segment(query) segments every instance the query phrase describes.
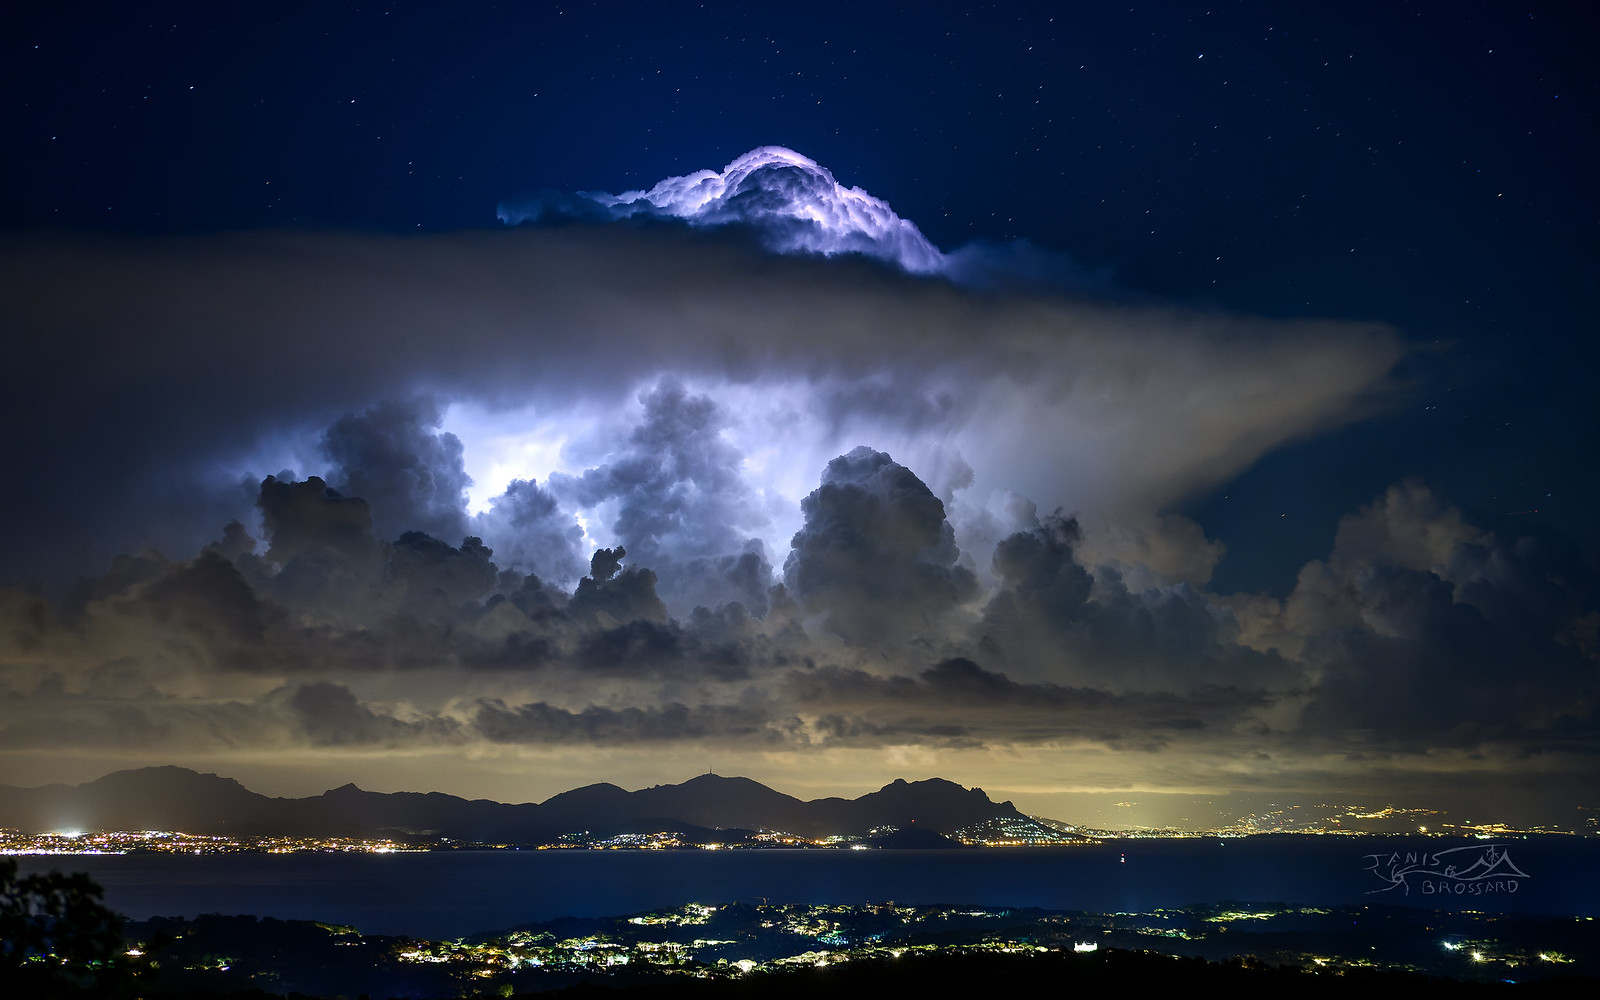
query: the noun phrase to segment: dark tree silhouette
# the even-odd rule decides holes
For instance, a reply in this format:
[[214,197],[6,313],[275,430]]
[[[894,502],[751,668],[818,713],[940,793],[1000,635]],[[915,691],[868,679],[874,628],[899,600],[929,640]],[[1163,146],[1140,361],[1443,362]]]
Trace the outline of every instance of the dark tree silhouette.
[[16,860],[0,857],[0,986],[9,985],[24,992],[4,991],[13,996],[47,997],[88,995],[114,996],[128,976],[121,917],[100,903],[104,891],[85,874],[53,872],[19,877]]

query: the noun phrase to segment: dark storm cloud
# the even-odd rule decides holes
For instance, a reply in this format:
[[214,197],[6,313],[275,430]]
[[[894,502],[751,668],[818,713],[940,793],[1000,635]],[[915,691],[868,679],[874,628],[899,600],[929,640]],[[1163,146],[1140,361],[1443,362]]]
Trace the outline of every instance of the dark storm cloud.
[[104,750],[146,752],[162,752],[193,747],[212,749],[237,746],[256,747],[281,744],[281,735],[288,727],[280,712],[239,701],[200,704],[171,701],[141,702],[83,698],[61,699],[42,697],[26,706],[11,698],[0,702],[0,747],[11,750]]
[[959,737],[970,745],[1086,741],[1119,748],[1158,749],[1176,738],[1212,728],[1228,728],[1270,700],[1261,695],[1219,687],[1183,695],[1166,693],[1124,694],[1045,683],[1021,683],[960,657],[943,661],[912,676],[883,677],[856,669],[833,667],[787,674],[783,688],[802,712],[817,713],[835,738],[893,735],[907,741],[915,734],[936,741]]
[[1318,680],[1303,720],[1308,731],[1372,745],[1411,749],[1513,742],[1529,749],[1592,745],[1600,729],[1600,676],[1594,647],[1583,640],[1595,620],[1600,588],[1570,542],[1554,537],[1503,538],[1474,528],[1417,482],[1397,486],[1341,524],[1330,559],[1307,566],[1285,607],[1285,625],[1305,637],[1302,656]]
[[95,670],[96,657],[113,657],[160,684],[160,665],[178,663],[192,669],[291,674],[559,669],[600,672],[608,677],[677,676],[732,680],[775,654],[742,604],[698,610],[681,622],[669,618],[651,570],[622,565],[625,549],[600,549],[592,557],[591,571],[570,593],[533,577],[499,570],[488,547],[470,535],[457,547],[419,532],[408,532],[390,544],[371,537],[362,500],[341,496],[316,478],[294,484],[270,477],[261,485],[267,525],[286,537],[269,536],[268,557],[255,556],[255,543],[230,526],[224,541],[190,561],[174,562],[157,555],[123,558],[74,598],[66,622],[51,613],[47,602],[17,599],[12,616],[17,654],[47,657],[50,641],[73,635],[80,643],[72,658],[82,670]]
[[621,560],[628,554],[621,547],[614,549],[599,549],[592,556],[590,575],[580,580],[569,605],[570,614],[581,620],[593,621],[610,626],[638,621],[663,625],[667,620],[667,609],[656,594],[656,577],[652,570],[632,567],[621,568]]
[[[967,751],[1013,746],[1090,747],[1151,753],[1252,747],[1265,761],[1341,748],[1371,755],[1516,749],[1592,756],[1596,735],[1593,589],[1581,566],[1547,539],[1502,539],[1476,530],[1416,485],[1401,487],[1344,522],[1330,559],[1307,566],[1297,592],[1280,605],[1243,605],[1244,626],[1221,599],[1181,584],[1136,598],[1114,570],[1078,565],[1072,521],[1049,516],[997,545],[994,572],[999,588],[984,607],[969,653],[918,666],[918,645],[876,656],[870,669],[838,661],[802,623],[807,608],[782,589],[765,621],[735,602],[675,619],[658,601],[653,575],[620,549],[601,549],[572,593],[495,569],[490,551],[469,539],[459,549],[417,532],[385,544],[370,538],[359,504],[318,482],[263,482],[283,575],[297,558],[382,560],[354,602],[364,626],[329,625],[320,587],[267,588],[278,562],[236,529],[191,561],[125,557],[58,616],[45,601],[12,592],[5,601],[7,689],[0,701],[0,745],[18,751],[66,746],[161,750],[214,747],[444,748],[478,742],[524,747],[689,745],[824,750],[895,746]],[[842,456],[815,496],[844,493],[813,505],[810,542],[832,537],[844,550],[823,578],[837,585],[853,562],[849,528],[889,517],[869,537],[904,543],[874,554],[867,581],[898,573],[913,581],[918,553],[940,552],[932,567],[951,569],[937,498],[885,455],[865,450]],[[892,589],[870,606],[876,615],[898,615]],[[945,606],[916,589],[913,605]],[[960,626],[943,643],[961,646]],[[277,675],[299,680],[263,688]]]
[[539,702],[510,707],[499,701],[485,701],[479,705],[472,723],[490,741],[505,743],[579,744],[619,744],[691,741],[697,742],[778,745],[789,741],[792,733],[776,724],[764,710],[730,705],[686,705],[674,702],[659,706],[615,708],[592,706],[576,712]]
[[440,538],[460,538],[466,533],[465,490],[472,484],[464,469],[462,443],[454,434],[440,431],[444,407],[432,397],[383,401],[358,414],[345,415],[333,423],[322,436],[322,448],[337,470],[339,491],[366,499],[374,508],[374,529],[380,538],[393,538],[406,531],[421,531]]
[[1231,610],[1189,584],[1164,582],[1138,589],[1130,588],[1118,568],[1101,565],[1092,573],[1078,562],[1074,546],[1082,539],[1077,522],[1055,514],[1039,520],[1032,528],[1008,536],[996,547],[992,572],[1000,586],[985,608],[978,632],[978,644],[1027,676],[1065,679],[1117,691],[1140,690],[1188,691],[1203,687],[1237,685],[1249,690],[1287,689],[1301,681],[1299,672],[1274,651],[1258,651],[1240,644],[1240,628]]
[[175,566],[155,579],[142,592],[140,600],[156,621],[179,626],[215,646],[257,647],[261,644],[278,613],[257,596],[243,575],[227,558],[217,551],[206,551],[193,561]]
[[[442,433],[422,419],[384,424],[382,401],[417,397],[527,406],[558,416],[577,406],[615,406],[669,372],[704,384],[793,386],[821,400],[824,424],[867,441],[882,426],[961,449],[983,489],[1010,488],[1049,504],[1126,502],[1142,511],[1233,473],[1279,443],[1346,420],[1373,405],[1403,347],[1389,330],[1343,324],[1287,323],[1120,308],[1025,296],[980,296],[857,261],[761,257],[742,241],[680,231],[571,228],[406,238],[284,233],[150,240],[9,236],[0,247],[0,321],[14,348],[0,379],[0,413],[10,426],[38,429],[13,438],[11,460],[53,489],[9,492],[0,502],[0,522],[33,526],[0,539],[0,564],[11,579],[65,580],[101,569],[113,554],[153,546],[181,557],[215,537],[216,525],[245,516],[262,475],[315,462],[323,431],[351,418],[329,441],[373,485],[406,500],[423,520],[451,521],[461,475]],[[950,400],[925,423],[927,398]],[[878,386],[872,394],[832,391],[853,384]]]
[[463,727],[457,719],[434,716],[402,719],[361,702],[346,686],[324,682],[313,682],[251,698],[202,701],[167,699],[137,700],[37,692],[33,710],[26,710],[13,699],[0,699],[0,746],[9,749],[96,748],[162,752],[192,748],[280,748],[302,745],[329,747],[383,746],[389,748],[459,743]]
[[645,412],[616,454],[580,476],[554,475],[549,482],[550,490],[584,508],[615,504],[612,533],[631,552],[634,562],[651,568],[673,600],[673,610],[682,615],[698,605],[714,606],[734,599],[764,614],[771,573],[761,541],[744,533],[766,526],[768,518],[741,469],[743,456],[720,435],[729,418],[709,396],[690,394],[679,382],[665,379],[639,397]]
[[347,687],[326,682],[299,685],[287,699],[287,707],[305,737],[313,744],[331,746],[374,744],[397,746],[453,739],[461,727],[453,720],[435,717],[413,721],[403,721],[362,704]]
[[261,484],[257,503],[269,545],[260,563],[249,555],[240,558],[244,566],[257,569],[258,579],[266,591],[287,605],[315,609],[317,616],[324,621],[363,621],[387,558],[386,547],[372,535],[371,508],[364,499],[341,495],[316,476],[301,482],[283,481],[269,475]]
[[473,526],[498,555],[501,564],[544,576],[556,581],[572,581],[583,575],[584,563],[581,553],[584,532],[570,513],[562,510],[556,496],[534,480],[515,479],[506,485],[505,491],[491,500],[489,509],[477,515]]
[[[1014,533],[1003,540],[995,548],[992,571],[1003,588],[991,601],[986,613],[986,625],[994,632],[1002,634],[1035,625],[1064,625],[1081,616],[1095,581],[1075,559],[1073,546],[1081,537],[1077,521],[1059,516],[1046,517],[1031,530]],[[1017,619],[1033,619],[1026,623]]]
[[497,582],[497,567],[491,560],[493,553],[477,537],[469,536],[456,548],[420,532],[411,531],[402,535],[391,547],[386,576],[404,589],[400,605],[413,615],[445,622],[452,621],[465,609],[473,607],[490,595]]
[[902,641],[906,632],[932,629],[940,615],[977,596],[977,582],[971,571],[957,563],[960,553],[942,503],[915,474],[885,454],[863,446],[831,461],[822,474],[821,485],[801,502],[806,524],[795,536],[784,569],[785,588],[806,613],[825,616],[827,627],[856,644]]
[[321,478],[313,476],[302,482],[286,481],[269,475],[262,481],[257,501],[265,531],[272,543],[264,557],[280,567],[287,567],[300,558],[330,559],[337,558],[365,563],[373,561],[378,548],[372,533],[371,505],[363,498],[345,496],[328,486]]
[[437,398],[419,396],[396,400],[384,400],[360,412],[339,417],[321,436],[320,448],[334,467],[329,477],[339,484],[336,493],[365,502],[371,517],[366,529],[378,540],[389,540],[419,534],[436,540],[472,537],[500,552],[499,564],[504,568],[542,574],[569,583],[582,575],[582,528],[549,490],[528,479],[513,479],[482,513],[468,516],[466,490],[473,484],[465,469],[462,443],[457,436],[441,429],[444,407]]

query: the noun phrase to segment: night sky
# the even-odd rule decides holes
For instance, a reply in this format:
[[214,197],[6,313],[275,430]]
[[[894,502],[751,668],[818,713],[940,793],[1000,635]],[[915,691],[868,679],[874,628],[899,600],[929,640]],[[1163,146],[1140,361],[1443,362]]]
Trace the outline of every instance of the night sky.
[[225,773],[271,794],[310,794],[343,782],[529,801],[596,780],[637,787],[716,769],[810,798],[939,774],[1063,820],[1152,823],[1278,801],[1446,806],[1468,817],[1545,822],[1600,803],[1600,520],[1595,517],[1600,220],[1594,19],[1577,3],[923,5],[66,4],[8,14],[0,38],[0,337],[7,486],[0,504],[0,782],[30,785],[167,762]]

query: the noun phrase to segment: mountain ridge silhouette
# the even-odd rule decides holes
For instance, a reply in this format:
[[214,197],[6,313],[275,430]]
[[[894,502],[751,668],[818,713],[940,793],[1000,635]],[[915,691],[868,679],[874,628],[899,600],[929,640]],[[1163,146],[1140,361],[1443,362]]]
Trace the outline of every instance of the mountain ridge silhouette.
[[540,803],[505,803],[435,792],[371,792],[348,783],[313,796],[290,798],[262,796],[229,777],[167,765],[117,771],[76,786],[56,784],[30,788],[0,785],[0,826],[35,833],[69,830],[121,831],[162,830],[239,836],[370,837],[401,835],[491,843],[546,843],[568,834],[635,828],[647,821],[667,821],[707,830],[772,830],[812,837],[832,835],[862,836],[887,826],[946,834],[993,817],[1023,817],[1010,801],[995,803],[979,788],[969,789],[939,777],[909,782],[903,778],[854,799],[834,797],[803,801],[745,777],[702,774],[678,784],[657,785],[632,791],[604,782],[564,791]]

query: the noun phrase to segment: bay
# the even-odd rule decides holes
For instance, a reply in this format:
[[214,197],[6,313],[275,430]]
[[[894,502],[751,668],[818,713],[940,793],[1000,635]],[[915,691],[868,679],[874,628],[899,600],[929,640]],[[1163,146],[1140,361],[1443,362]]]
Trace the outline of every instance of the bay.
[[[21,871],[83,871],[103,887],[107,905],[132,918],[240,913],[350,925],[365,933],[446,939],[566,916],[614,916],[694,902],[745,902],[950,904],[1121,912],[1244,901],[1313,906],[1383,904],[1578,917],[1600,917],[1600,842],[1592,838],[1542,837],[1487,842],[1413,838],[1273,836],[1240,839],[1122,840],[1077,847],[896,851],[803,850],[671,851],[451,851],[405,854],[249,854],[20,857]],[[1518,875],[1481,881],[1490,891],[1455,891],[1471,883],[1428,879],[1414,871],[1399,885],[1379,877],[1459,847],[1457,869],[1496,843]]]

